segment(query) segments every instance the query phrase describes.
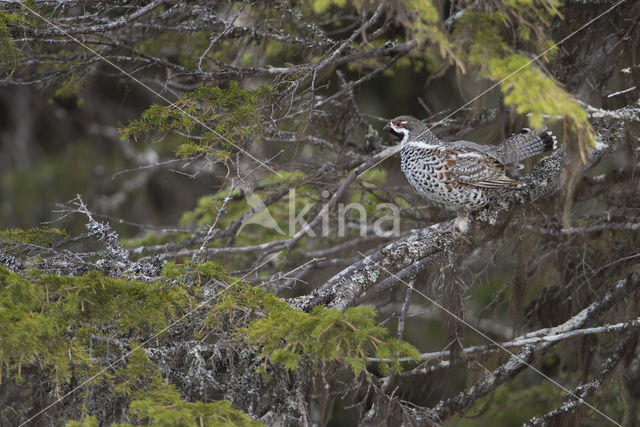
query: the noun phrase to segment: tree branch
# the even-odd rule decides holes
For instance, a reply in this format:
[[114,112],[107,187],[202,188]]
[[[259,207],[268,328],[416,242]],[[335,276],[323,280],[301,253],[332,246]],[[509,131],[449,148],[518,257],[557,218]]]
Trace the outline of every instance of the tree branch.
[[[486,395],[533,363],[535,355],[543,353],[559,341],[546,341],[538,343],[529,344],[517,354],[513,354],[506,363],[495,370],[485,379],[478,382],[463,392],[454,397],[440,403],[430,410],[436,419],[443,421],[455,413],[464,411],[478,399]],[[628,295],[638,290],[640,286],[640,271],[636,270],[626,278],[617,282],[615,286],[600,299],[590,305],[561,325],[547,329],[547,336],[559,335],[581,327],[597,318],[603,313],[608,310]]]

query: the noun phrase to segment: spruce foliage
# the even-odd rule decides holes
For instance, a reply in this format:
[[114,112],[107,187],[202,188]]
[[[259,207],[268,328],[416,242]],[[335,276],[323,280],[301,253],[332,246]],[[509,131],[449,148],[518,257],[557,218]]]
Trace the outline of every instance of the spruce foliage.
[[[262,373],[267,373],[268,362],[284,364],[288,370],[295,370],[304,357],[319,367],[326,363],[336,361],[349,368],[356,376],[362,372],[367,373],[367,358],[372,356],[391,360],[380,362],[380,371],[387,375],[390,371],[401,372],[401,367],[396,358],[406,356],[418,359],[419,351],[409,343],[390,337],[389,330],[376,325],[376,311],[370,307],[352,307],[342,312],[336,309],[316,306],[309,314],[293,309],[290,305],[259,287],[238,284],[228,289],[223,299],[214,305],[208,317],[208,322],[212,327],[225,329],[230,325],[236,325],[236,337],[247,343],[258,348],[264,360]],[[263,313],[259,318],[252,318],[251,313]]]
[[242,148],[252,143],[257,142],[262,131],[262,118],[259,107],[259,102],[269,95],[271,90],[267,85],[255,90],[241,89],[236,81],[231,81],[227,88],[213,87],[202,87],[181,96],[179,100],[169,106],[153,105],[143,113],[142,118],[120,128],[121,138],[125,141],[139,138],[142,134],[156,132],[163,134],[170,132],[177,132],[187,137],[175,150],[176,156],[187,160],[200,155],[209,156],[218,161],[226,161],[234,148]]

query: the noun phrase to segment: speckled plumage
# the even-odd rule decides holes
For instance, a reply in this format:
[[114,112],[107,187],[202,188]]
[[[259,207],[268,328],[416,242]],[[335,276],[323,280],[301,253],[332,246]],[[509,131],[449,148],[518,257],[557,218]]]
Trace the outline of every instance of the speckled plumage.
[[516,186],[521,183],[507,174],[507,166],[533,156],[555,148],[555,139],[550,132],[536,133],[526,129],[509,137],[500,145],[496,147],[482,145],[467,141],[445,142],[436,137],[421,121],[409,116],[401,116],[386,124],[385,129],[401,139],[401,168],[414,190],[423,197],[447,209],[458,211],[458,220],[455,225],[464,232],[466,226],[460,222],[468,213],[479,209],[486,205],[495,191],[506,186]]

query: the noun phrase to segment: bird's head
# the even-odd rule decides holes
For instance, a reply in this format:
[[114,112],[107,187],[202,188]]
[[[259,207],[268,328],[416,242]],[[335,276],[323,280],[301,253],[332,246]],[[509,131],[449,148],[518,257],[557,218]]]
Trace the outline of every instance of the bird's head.
[[421,127],[425,127],[423,123],[417,119],[411,116],[399,116],[392,120],[387,123],[382,129],[389,132],[394,136],[403,143],[406,142],[408,136],[410,132],[418,129]]

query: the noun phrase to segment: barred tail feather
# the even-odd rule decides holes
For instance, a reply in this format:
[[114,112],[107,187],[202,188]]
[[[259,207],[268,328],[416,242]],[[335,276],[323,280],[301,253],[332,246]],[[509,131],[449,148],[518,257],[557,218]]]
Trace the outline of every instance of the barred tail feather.
[[550,131],[545,131],[539,135],[540,140],[543,142],[544,146],[544,150],[543,152],[554,150],[558,148],[558,141],[556,136]]
[[515,164],[527,158],[532,157],[557,148],[557,137],[550,131],[545,131],[539,134],[527,128],[525,128],[520,131],[512,135],[496,148],[501,156],[501,161],[505,164]]

